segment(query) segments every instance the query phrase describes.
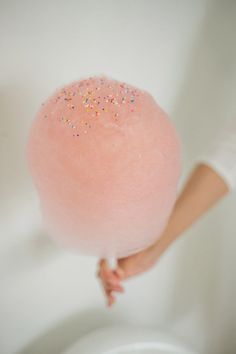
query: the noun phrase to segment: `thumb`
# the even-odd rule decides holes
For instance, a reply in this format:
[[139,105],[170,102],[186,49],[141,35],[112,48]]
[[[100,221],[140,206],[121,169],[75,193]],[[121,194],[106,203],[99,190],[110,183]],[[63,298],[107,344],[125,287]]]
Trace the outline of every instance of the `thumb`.
[[110,270],[108,262],[106,259],[100,259],[98,263],[98,265],[97,276],[100,277],[104,274],[105,274],[109,273]]
[[102,259],[104,258],[100,259],[99,264],[99,266],[105,270],[108,270],[109,269],[109,265],[107,259]]

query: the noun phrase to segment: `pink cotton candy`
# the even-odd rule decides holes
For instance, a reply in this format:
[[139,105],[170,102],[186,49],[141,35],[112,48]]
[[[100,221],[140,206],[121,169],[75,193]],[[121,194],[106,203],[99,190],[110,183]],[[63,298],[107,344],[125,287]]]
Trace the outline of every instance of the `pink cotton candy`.
[[175,201],[181,169],[181,144],[175,129],[165,112],[161,109],[149,93],[138,88],[102,75],[82,79],[61,87],[43,103],[31,126],[27,148],[27,155],[30,172],[38,192],[44,222],[50,236],[64,247],[86,254],[102,257],[123,257],[143,249],[154,243],[160,236],[167,222]]

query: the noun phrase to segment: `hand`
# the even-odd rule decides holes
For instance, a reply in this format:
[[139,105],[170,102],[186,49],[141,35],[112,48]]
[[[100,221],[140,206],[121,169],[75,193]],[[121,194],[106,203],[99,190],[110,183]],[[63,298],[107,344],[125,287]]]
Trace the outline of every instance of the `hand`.
[[101,279],[103,288],[108,302],[108,306],[110,306],[115,302],[115,298],[113,294],[114,291],[122,293],[124,292],[124,288],[121,285],[121,281],[134,276],[138,275],[147,271],[152,268],[157,261],[164,250],[163,246],[157,241],[155,244],[139,252],[134,254],[127,257],[121,258],[117,260],[117,265],[115,269],[111,269],[106,259],[101,259],[99,262],[99,269],[97,275]]

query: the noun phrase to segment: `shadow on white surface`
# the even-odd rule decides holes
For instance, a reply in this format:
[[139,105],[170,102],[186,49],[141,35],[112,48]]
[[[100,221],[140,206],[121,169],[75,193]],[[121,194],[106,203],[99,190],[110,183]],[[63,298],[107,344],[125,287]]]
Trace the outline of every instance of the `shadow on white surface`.
[[50,329],[36,338],[24,348],[16,354],[61,354],[67,349],[81,337],[100,327],[107,326],[115,324],[120,323],[119,318],[109,314],[106,310],[96,309],[92,309],[90,310],[75,314],[67,318],[66,318],[54,327]]

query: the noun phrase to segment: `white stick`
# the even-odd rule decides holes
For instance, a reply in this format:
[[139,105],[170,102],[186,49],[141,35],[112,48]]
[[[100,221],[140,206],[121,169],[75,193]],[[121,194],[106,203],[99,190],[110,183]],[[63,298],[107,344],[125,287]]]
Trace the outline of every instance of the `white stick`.
[[114,269],[117,267],[117,259],[114,257],[108,257],[108,263],[111,268]]

